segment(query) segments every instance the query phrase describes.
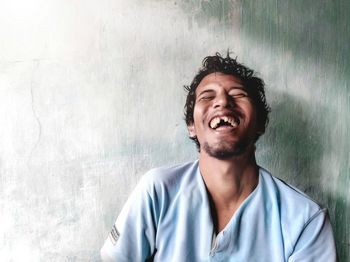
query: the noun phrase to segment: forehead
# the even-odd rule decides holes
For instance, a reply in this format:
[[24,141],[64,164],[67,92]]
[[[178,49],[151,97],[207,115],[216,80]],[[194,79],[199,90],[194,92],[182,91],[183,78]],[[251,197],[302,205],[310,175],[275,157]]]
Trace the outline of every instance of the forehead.
[[230,88],[228,89],[235,88],[244,88],[243,85],[242,80],[235,76],[222,73],[218,72],[213,73],[209,74],[202,79],[198,86],[196,90],[196,94],[197,93],[207,88],[213,88],[217,87]]

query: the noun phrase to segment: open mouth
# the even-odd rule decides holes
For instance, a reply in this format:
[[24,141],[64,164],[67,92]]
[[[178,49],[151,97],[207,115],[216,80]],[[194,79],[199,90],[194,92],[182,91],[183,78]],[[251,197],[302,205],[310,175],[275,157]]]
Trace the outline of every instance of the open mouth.
[[216,116],[218,117],[214,117],[209,123],[210,128],[215,130],[221,127],[225,127],[236,128],[239,124],[239,119],[235,117],[231,116]]

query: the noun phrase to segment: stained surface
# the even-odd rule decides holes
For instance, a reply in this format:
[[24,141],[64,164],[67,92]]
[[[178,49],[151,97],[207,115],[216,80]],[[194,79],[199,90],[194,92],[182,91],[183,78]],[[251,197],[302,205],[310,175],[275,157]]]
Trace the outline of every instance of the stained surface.
[[263,142],[259,159],[277,175],[297,186],[329,209],[335,233],[340,261],[350,261],[349,221],[350,217],[349,201],[350,159],[350,87],[350,55],[348,48],[350,39],[349,18],[350,5],[348,1],[266,1],[258,3],[251,1],[242,1],[242,33],[253,45],[243,51],[248,60],[255,60],[257,55],[260,59],[257,63],[270,88],[269,94],[273,109],[269,131]]
[[302,189],[328,209],[335,232],[340,261],[349,261],[350,188],[350,118],[350,54],[348,50],[350,4],[346,1],[302,1],[192,0],[170,1],[160,0],[132,1],[68,1],[18,0],[3,4],[0,10],[0,132],[0,261],[99,261],[98,251],[109,231],[121,207],[140,176],[151,167],[172,164],[196,159],[196,148],[188,139],[182,114],[185,94],[182,87],[190,82],[203,57],[218,51],[225,53],[228,48],[244,63],[258,71],[267,84],[267,95],[272,107],[269,127],[257,146],[258,161],[275,175]]

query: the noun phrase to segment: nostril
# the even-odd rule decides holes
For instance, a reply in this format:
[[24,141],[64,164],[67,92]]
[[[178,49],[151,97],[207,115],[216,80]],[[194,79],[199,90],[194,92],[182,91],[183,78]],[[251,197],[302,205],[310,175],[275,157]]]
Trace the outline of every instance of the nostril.
[[226,95],[222,95],[218,96],[214,102],[214,107],[218,107],[221,106],[226,107],[227,105],[231,103],[231,97],[225,94]]

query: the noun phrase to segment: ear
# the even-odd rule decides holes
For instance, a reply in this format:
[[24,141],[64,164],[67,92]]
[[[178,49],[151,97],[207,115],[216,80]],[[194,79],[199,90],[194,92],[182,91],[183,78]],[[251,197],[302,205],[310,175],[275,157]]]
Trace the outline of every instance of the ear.
[[189,134],[190,137],[192,138],[196,137],[196,132],[195,130],[194,123],[191,124],[187,126],[187,127]]
[[265,126],[263,124],[259,123],[259,125],[257,133],[259,136],[265,133]]

